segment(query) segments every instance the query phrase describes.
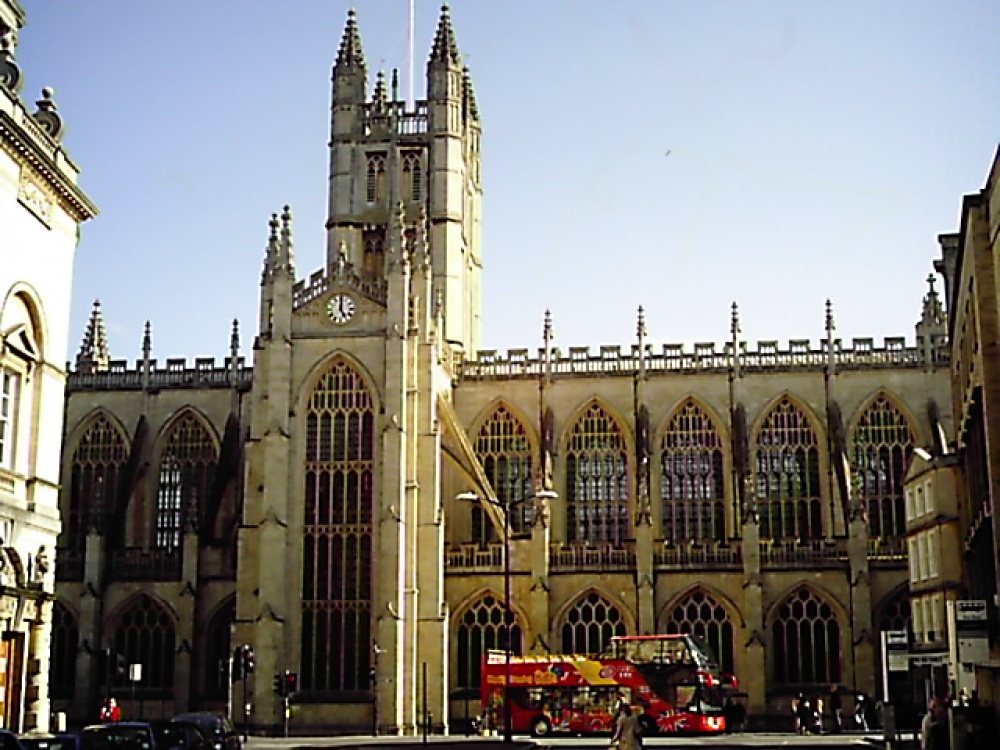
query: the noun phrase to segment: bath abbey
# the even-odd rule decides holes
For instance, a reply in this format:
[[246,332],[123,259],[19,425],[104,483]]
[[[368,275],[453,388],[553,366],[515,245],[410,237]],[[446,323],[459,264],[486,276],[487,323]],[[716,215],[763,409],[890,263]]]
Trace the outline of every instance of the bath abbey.
[[907,630],[916,649],[941,650],[949,600],[995,585],[994,556],[982,555],[981,581],[963,585],[961,543],[974,535],[972,549],[992,549],[992,514],[972,532],[961,511],[932,513],[930,508],[962,506],[961,467],[986,471],[983,408],[975,387],[955,390],[953,379],[983,377],[955,360],[980,356],[965,326],[949,323],[951,300],[962,293],[964,232],[944,236],[925,288],[913,290],[915,331],[888,339],[840,339],[833,305],[816,302],[817,340],[746,342],[735,303],[727,340],[691,346],[650,341],[638,307],[633,340],[593,349],[555,341],[550,315],[539,321],[539,339],[507,353],[482,349],[481,160],[488,153],[474,87],[445,5],[426,62],[426,97],[408,106],[394,77],[370,76],[357,17],[349,13],[333,64],[325,264],[316,270],[296,267],[293,210],[262,218],[259,317],[250,331],[234,323],[218,358],[189,361],[154,354],[149,323],[139,361],[114,360],[99,301],[66,375],[63,450],[58,472],[61,530],[54,551],[49,693],[52,709],[82,722],[109,692],[152,719],[190,709],[248,709],[247,724],[261,730],[281,726],[286,708],[271,681],[287,672],[297,678],[287,708],[297,731],[414,733],[425,720],[440,732],[479,714],[482,659],[488,650],[509,648],[514,654],[599,654],[612,636],[687,632],[705,637],[724,672],[735,674],[752,723],[785,714],[792,695],[841,685],[877,699],[882,689],[882,632]]

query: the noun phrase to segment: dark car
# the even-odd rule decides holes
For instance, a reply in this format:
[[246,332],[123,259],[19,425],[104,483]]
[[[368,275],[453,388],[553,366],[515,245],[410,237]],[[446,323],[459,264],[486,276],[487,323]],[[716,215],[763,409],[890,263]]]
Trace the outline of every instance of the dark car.
[[194,723],[179,720],[177,721],[162,721],[152,722],[152,726],[157,745],[157,750],[213,750],[214,744],[207,738],[202,730]]
[[171,722],[182,722],[194,724],[210,742],[213,750],[242,750],[242,742],[231,721],[224,713],[205,711],[179,714],[172,718]]
[[39,733],[31,732],[20,737],[20,742],[25,750],[81,750],[82,745],[80,736],[73,734],[60,734],[54,735],[46,733]]
[[86,726],[81,733],[82,741],[82,750],[158,750],[152,726],[145,722],[116,722]]
[[24,750],[24,747],[21,743],[16,735],[8,730],[0,729],[0,750]]

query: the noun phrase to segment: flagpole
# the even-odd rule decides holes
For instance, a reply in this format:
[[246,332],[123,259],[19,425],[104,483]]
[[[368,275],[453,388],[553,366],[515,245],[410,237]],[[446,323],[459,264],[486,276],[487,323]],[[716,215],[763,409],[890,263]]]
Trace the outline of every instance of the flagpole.
[[414,108],[414,37],[415,15],[415,0],[408,0],[407,55],[407,110],[412,111]]

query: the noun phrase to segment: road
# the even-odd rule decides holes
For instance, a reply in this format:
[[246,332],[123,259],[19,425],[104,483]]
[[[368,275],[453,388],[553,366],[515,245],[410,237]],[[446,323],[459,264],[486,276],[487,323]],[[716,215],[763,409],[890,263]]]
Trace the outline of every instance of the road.
[[[823,750],[863,750],[882,747],[881,736],[873,734],[852,734],[809,736],[804,737],[788,733],[748,733],[705,737],[657,737],[644,739],[644,747],[683,748],[771,748],[785,750],[816,748]],[[295,750],[317,748],[361,748],[388,747],[439,750],[462,747],[472,750],[502,750],[506,747],[500,737],[430,736],[425,746],[421,737],[384,737],[344,736],[338,737],[251,738],[246,750]],[[537,740],[519,736],[514,738],[514,749],[521,750],[529,748],[608,748],[608,737],[560,737]],[[913,746],[908,742],[901,747]]]

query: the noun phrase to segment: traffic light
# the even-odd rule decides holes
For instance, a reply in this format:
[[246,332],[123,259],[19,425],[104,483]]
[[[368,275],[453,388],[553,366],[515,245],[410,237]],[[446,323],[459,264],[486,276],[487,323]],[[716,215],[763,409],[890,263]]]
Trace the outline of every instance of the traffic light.
[[289,696],[297,692],[298,688],[298,674],[287,670],[284,673],[285,695]]
[[255,655],[251,646],[245,643],[242,648],[242,656],[243,672],[245,676],[255,672]]
[[280,673],[274,675],[274,679],[273,684],[275,693],[282,697],[287,697],[285,675]]

